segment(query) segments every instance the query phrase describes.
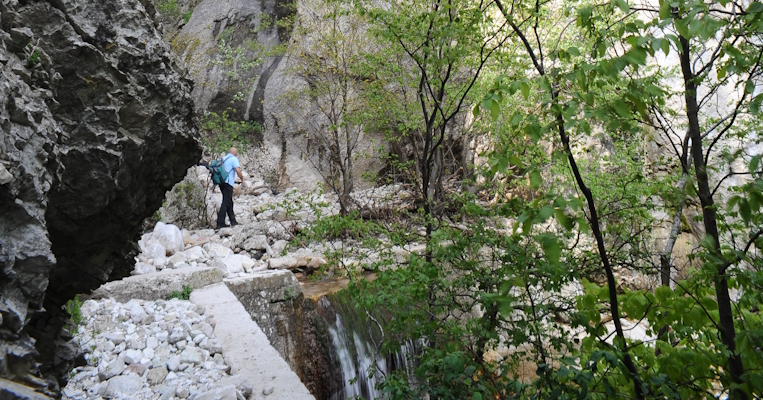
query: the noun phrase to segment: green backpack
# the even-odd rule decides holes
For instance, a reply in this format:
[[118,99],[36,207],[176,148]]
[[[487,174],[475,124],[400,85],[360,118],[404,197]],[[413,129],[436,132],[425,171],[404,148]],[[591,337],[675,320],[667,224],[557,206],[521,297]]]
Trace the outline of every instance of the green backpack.
[[213,160],[210,164],[211,174],[212,180],[215,185],[219,185],[227,180],[228,173],[225,169],[224,165],[225,161],[231,156],[216,160]]

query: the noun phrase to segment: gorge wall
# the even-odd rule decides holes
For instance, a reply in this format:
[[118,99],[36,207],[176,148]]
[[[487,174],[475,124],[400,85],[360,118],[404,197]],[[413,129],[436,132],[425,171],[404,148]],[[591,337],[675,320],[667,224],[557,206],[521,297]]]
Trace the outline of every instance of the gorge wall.
[[[221,115],[225,112],[229,120],[255,122],[261,131],[247,133],[249,143],[262,143],[268,154],[278,161],[278,192],[293,186],[306,192],[314,189],[327,175],[325,149],[313,138],[315,129],[327,129],[330,124],[305,93],[308,83],[294,71],[294,61],[290,56],[295,44],[323,40],[331,34],[320,29],[298,36],[294,28],[308,8],[325,9],[325,3],[318,1],[288,0],[177,0],[175,9],[166,9],[161,18],[167,28],[165,32],[173,50],[186,66],[195,83],[193,94],[197,112],[201,115],[209,111]],[[358,170],[355,189],[371,188],[372,183],[359,179],[363,172],[376,172],[384,168],[377,155],[383,137],[365,132],[358,140],[354,167]]]
[[[165,192],[184,177],[187,168],[198,160],[201,152],[191,93],[193,86],[176,63],[154,20],[152,5],[135,0],[54,0],[46,1],[1,1],[0,6],[0,355],[0,381],[14,381],[46,395],[55,396],[59,387],[55,377],[68,372],[71,361],[52,356],[65,341],[59,339],[61,306],[78,293],[88,292],[106,281],[128,275],[132,267],[129,255],[135,251],[134,242],[144,219],[160,207]],[[75,357],[76,350],[63,351],[57,352]]]

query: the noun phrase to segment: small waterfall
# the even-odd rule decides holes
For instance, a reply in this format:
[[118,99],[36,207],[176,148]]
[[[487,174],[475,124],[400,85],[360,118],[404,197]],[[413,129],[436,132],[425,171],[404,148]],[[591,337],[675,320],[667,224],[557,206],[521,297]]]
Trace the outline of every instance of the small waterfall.
[[345,384],[344,388],[332,395],[330,400],[342,400],[356,396],[366,399],[375,399],[381,397],[381,393],[375,389],[379,376],[378,372],[369,377],[368,371],[376,364],[374,368],[384,373],[388,372],[385,359],[374,360],[375,351],[369,343],[363,341],[355,331],[348,332],[345,328],[341,315],[337,315],[335,325],[328,329],[331,337],[335,352],[341,368],[342,380]]
[[330,394],[329,400],[341,400],[358,398],[371,400],[383,397],[383,393],[374,387],[389,373],[395,371],[404,371],[411,376],[415,366],[413,362],[415,355],[420,353],[421,346],[413,341],[408,341],[396,352],[384,355],[377,354],[373,343],[378,343],[380,338],[375,335],[377,328],[369,329],[369,326],[347,299],[332,295],[322,297],[318,302],[321,309],[333,311],[333,321],[329,320],[327,329],[333,349],[334,364],[338,366],[344,386]]

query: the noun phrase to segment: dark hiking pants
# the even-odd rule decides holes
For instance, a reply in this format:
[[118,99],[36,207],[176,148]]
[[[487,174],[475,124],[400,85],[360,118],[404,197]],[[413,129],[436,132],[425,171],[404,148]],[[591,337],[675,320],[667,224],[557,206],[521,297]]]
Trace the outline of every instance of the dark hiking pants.
[[233,186],[232,186],[224,182],[220,184],[220,188],[222,195],[222,203],[220,209],[218,213],[217,222],[217,226],[220,227],[225,225],[226,214],[227,215],[231,225],[235,225],[236,221],[234,212],[233,207]]

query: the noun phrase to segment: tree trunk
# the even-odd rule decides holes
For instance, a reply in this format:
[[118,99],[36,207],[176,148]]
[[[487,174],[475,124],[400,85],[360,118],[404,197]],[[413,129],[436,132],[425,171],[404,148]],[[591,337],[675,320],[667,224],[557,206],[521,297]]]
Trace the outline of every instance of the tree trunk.
[[[697,100],[697,86],[692,68],[689,43],[686,38],[679,36],[681,45],[680,54],[681,66],[685,87],[685,99],[689,134],[691,141],[691,151],[698,188],[698,193],[702,209],[705,232],[712,242],[712,251],[716,259],[722,259],[715,206],[708,178],[706,162],[704,158],[701,132],[699,124],[699,106]],[[734,383],[741,384],[744,367],[740,355],[736,352],[735,339],[735,331],[732,307],[725,268],[723,265],[718,265],[715,280],[716,298],[718,306],[721,340],[728,350],[728,370]],[[730,394],[730,399],[747,399],[747,395],[742,390],[733,389]]]

